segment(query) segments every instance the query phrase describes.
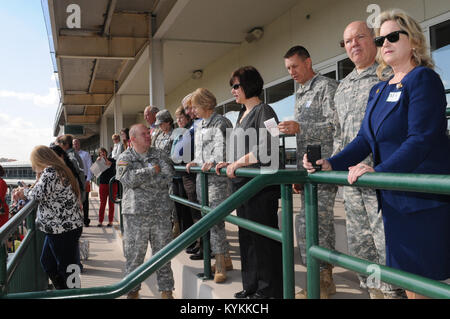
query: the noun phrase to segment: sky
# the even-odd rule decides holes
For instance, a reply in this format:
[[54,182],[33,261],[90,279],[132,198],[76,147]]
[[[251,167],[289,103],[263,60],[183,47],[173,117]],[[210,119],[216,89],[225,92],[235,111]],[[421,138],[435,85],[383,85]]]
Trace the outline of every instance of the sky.
[[0,158],[8,158],[24,161],[29,160],[29,156],[34,146],[39,145],[48,145],[54,140],[53,133],[53,125],[59,100],[59,96],[54,75],[44,18],[40,0],[16,0],[12,1],[1,1],[0,8],[0,36],[1,42],[0,59],[1,63],[0,88]]

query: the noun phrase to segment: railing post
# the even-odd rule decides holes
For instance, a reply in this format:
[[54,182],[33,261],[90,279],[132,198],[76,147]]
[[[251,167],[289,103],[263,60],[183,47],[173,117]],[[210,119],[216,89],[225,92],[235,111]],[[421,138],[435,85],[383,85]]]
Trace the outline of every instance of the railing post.
[[305,198],[306,233],[307,270],[307,295],[308,299],[320,299],[320,267],[319,260],[312,256],[309,249],[313,246],[318,246],[318,212],[317,189],[317,184],[306,183],[304,186]]
[[0,242],[0,296],[4,296],[6,294],[6,290],[7,282],[6,283],[7,275],[7,260],[8,254],[6,245],[4,243]]
[[30,278],[33,278],[34,282],[33,283],[33,290],[37,290],[38,284],[37,266],[38,267],[40,267],[40,265],[38,253],[38,237],[35,224],[36,215],[35,210],[26,218],[26,227],[29,232],[33,232],[33,237],[32,244],[29,248],[32,252],[32,260],[36,262],[38,264],[32,265],[28,265],[27,269],[30,273]]
[[293,230],[293,209],[292,188],[292,184],[283,184],[281,187],[282,220],[282,245],[283,267],[283,294],[285,299],[293,299],[294,297],[295,286],[294,265],[294,247],[293,243],[294,239]]
[[[204,269],[204,273],[198,276],[202,276],[204,280],[212,279],[211,268],[210,244],[210,231],[207,231],[203,237],[203,253]],[[202,207],[209,207],[208,186],[208,178],[207,174],[202,172],[200,173],[201,187],[202,197],[201,195],[202,203]],[[202,217],[204,214],[202,210]]]

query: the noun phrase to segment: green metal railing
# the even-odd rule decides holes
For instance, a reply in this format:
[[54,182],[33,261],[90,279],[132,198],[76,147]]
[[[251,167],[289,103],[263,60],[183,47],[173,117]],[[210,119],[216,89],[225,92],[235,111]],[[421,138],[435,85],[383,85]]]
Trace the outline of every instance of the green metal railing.
[[[271,174],[262,174],[256,169],[237,169],[236,176],[253,177],[249,182],[214,209],[209,208],[205,199],[202,204],[191,203],[183,199],[173,197],[175,200],[201,210],[205,215],[196,223],[118,283],[109,286],[66,290],[10,294],[2,297],[9,298],[112,298],[121,296],[143,281],[201,236],[205,235],[211,227],[223,219],[283,243],[283,278],[285,298],[294,298],[294,277],[292,215],[292,197],[291,184],[298,183],[304,184],[305,198],[305,210],[307,226],[307,287],[309,298],[320,298],[319,260],[324,261],[368,276],[372,275],[371,267],[373,263],[318,246],[317,201],[317,184],[323,183],[328,184],[347,185],[347,172],[320,172],[309,175],[304,171],[294,170],[280,170]],[[269,185],[281,185],[282,190],[283,232],[229,215],[234,209]],[[394,190],[415,191],[444,194],[450,194],[450,177],[443,175],[427,175],[367,173],[351,186]],[[443,283],[377,264],[380,270],[379,275],[381,281],[393,284],[414,292],[434,298],[450,298],[450,287]],[[206,175],[202,173],[203,185],[206,185]],[[200,168],[191,168],[195,172],[200,172]],[[220,174],[225,175],[226,170],[222,169]],[[177,170],[184,170],[184,167],[177,167]],[[207,194],[205,186],[202,194]],[[209,173],[215,173],[212,169]]]
[[[48,277],[42,269],[39,261],[42,249],[44,238],[44,234],[35,228],[35,223],[37,203],[34,201],[30,201],[4,225],[0,229],[0,297],[10,293],[16,293],[30,291],[42,290],[48,288]],[[19,247],[14,253],[13,257],[7,263],[8,257],[7,248],[5,244],[10,237],[20,228],[23,229],[23,222],[26,222],[26,228],[27,232]]]

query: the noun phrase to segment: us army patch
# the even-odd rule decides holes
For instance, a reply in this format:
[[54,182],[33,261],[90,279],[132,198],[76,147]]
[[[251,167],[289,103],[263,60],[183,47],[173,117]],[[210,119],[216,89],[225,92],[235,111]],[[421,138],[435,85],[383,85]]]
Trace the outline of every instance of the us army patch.
[[125,172],[127,167],[127,165],[118,165],[117,170],[117,175],[121,177]]

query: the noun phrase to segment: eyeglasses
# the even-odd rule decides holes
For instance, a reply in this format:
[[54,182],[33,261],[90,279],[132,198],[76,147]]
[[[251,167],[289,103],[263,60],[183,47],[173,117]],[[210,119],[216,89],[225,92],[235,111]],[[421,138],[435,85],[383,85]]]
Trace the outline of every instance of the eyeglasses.
[[231,88],[235,90],[240,89],[238,88],[242,85],[238,83],[231,86]]
[[386,38],[390,43],[394,43],[398,41],[400,36],[400,34],[404,34],[408,36],[408,34],[407,32],[402,30],[398,30],[390,33],[385,36],[380,36],[375,38],[374,41],[376,46],[378,47],[382,47]]

